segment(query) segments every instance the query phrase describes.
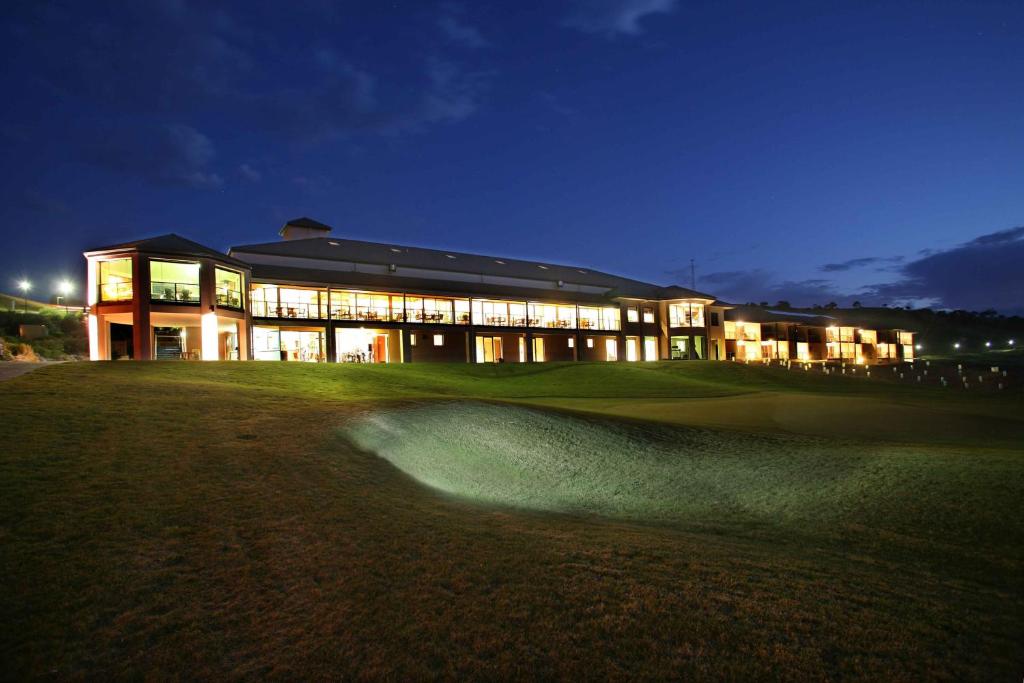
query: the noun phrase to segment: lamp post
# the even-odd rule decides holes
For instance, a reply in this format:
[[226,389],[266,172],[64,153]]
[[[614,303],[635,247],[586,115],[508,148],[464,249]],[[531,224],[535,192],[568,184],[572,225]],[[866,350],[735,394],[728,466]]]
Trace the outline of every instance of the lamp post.
[[66,315],[68,312],[67,297],[73,290],[73,284],[67,280],[61,280],[57,286],[58,291],[60,294],[57,298],[57,304],[60,305],[61,298],[63,301]]
[[26,279],[22,279],[18,284],[18,286],[21,291],[23,295],[23,300],[24,312],[28,313],[27,312],[27,294],[31,287],[31,283]]

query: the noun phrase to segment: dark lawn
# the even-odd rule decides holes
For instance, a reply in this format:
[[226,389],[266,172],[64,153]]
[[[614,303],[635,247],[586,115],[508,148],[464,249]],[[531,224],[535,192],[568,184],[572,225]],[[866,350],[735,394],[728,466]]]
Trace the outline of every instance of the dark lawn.
[[[681,677],[728,678],[1014,679],[1023,671],[1024,483],[1020,448],[986,448],[982,429],[974,447],[934,444],[917,434],[914,467],[931,485],[885,496],[883,516],[871,491],[862,492],[866,514],[858,521],[856,498],[845,497],[837,530],[743,519],[696,509],[671,522],[648,523],[481,504],[438,493],[348,442],[343,429],[377,411],[385,398],[545,398],[730,396],[755,391],[864,397],[884,395],[907,405],[940,405],[963,414],[1012,419],[1022,405],[1017,395],[953,397],[938,390],[725,364],[492,367],[455,366],[355,367],[260,364],[119,364],[53,366],[0,385],[0,573],[4,578],[0,640],[4,678],[384,677],[535,678]],[[841,448],[821,455],[834,461],[846,457]],[[935,468],[927,469],[928,448],[935,449]]]

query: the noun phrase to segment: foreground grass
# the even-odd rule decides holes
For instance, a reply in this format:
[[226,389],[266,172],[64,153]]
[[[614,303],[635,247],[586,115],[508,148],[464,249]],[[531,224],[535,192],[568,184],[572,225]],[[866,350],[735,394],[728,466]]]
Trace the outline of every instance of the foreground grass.
[[[916,436],[920,450],[904,469],[873,461],[889,488],[845,491],[840,512],[777,524],[695,501],[686,514],[652,524],[476,503],[425,488],[380,458],[353,446],[343,430],[410,400],[412,411],[431,399],[678,398],[737,396],[758,391],[837,398],[883,396],[906,405],[962,405],[941,392],[727,365],[340,368],[260,364],[125,364],[69,365],[44,369],[2,385],[0,464],[0,571],[5,578],[0,645],[5,677],[478,677],[929,678],[1018,677],[1022,662],[1022,493],[1020,449],[984,447],[983,431],[957,449]],[[786,474],[823,510],[828,510],[829,476],[864,462],[839,448],[822,451],[823,469],[807,464]],[[769,495],[782,474],[776,462],[746,454],[746,488]],[[1007,399],[976,398],[959,413],[1005,416]],[[434,449],[443,437],[423,430],[423,441]]]

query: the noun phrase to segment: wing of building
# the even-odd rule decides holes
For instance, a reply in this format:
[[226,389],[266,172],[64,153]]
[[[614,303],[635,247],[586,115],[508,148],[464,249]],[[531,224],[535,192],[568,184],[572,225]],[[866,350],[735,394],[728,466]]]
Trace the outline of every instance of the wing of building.
[[282,360],[320,362],[499,362],[688,360],[847,359],[858,363],[912,358],[912,339],[907,332],[855,330],[853,342],[838,322],[781,315],[779,320],[736,319],[737,309],[708,294],[676,285],[655,285],[583,267],[337,238],[330,227],[307,217],[285,223],[276,241],[232,247],[226,254],[173,234],[87,250],[90,342],[93,360],[138,359]]

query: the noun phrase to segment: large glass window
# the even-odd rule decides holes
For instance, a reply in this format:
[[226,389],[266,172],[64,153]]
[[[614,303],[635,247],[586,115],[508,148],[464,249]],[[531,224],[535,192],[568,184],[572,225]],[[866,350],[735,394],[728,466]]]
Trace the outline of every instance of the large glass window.
[[455,320],[456,324],[462,324],[466,325],[470,324],[471,318],[471,314],[470,303],[468,299],[455,299],[454,302]]
[[669,305],[669,318],[671,327],[704,327],[704,305],[699,303],[682,303]]
[[132,258],[127,258],[102,261],[98,262],[98,274],[100,301],[118,301],[131,300],[133,295],[132,279]]
[[265,285],[259,284],[251,286],[250,293],[250,299],[253,317],[278,317],[278,288],[273,285]]
[[860,339],[861,343],[868,344],[877,344],[877,335],[876,331],[872,330],[865,330],[861,329],[860,332]]
[[530,302],[529,306],[530,316],[529,325],[535,327],[558,328],[576,328],[576,309],[574,305],[546,304]]
[[631,323],[639,322],[639,312],[637,306],[629,306],[627,309],[627,321]]
[[655,323],[655,318],[654,309],[650,307],[643,307],[643,323]]
[[473,300],[472,313],[474,324],[493,326],[510,326],[510,320],[508,302],[500,301]]
[[240,273],[234,271],[223,269],[219,267],[215,269],[216,287],[216,299],[219,306],[234,308],[242,308],[242,277]]
[[200,303],[200,288],[199,283],[200,267],[197,263],[150,260],[151,298],[155,301],[164,301],[182,303]]
[[423,309],[422,316],[423,322],[437,324],[453,324],[453,303],[451,299],[425,298],[423,301]]

